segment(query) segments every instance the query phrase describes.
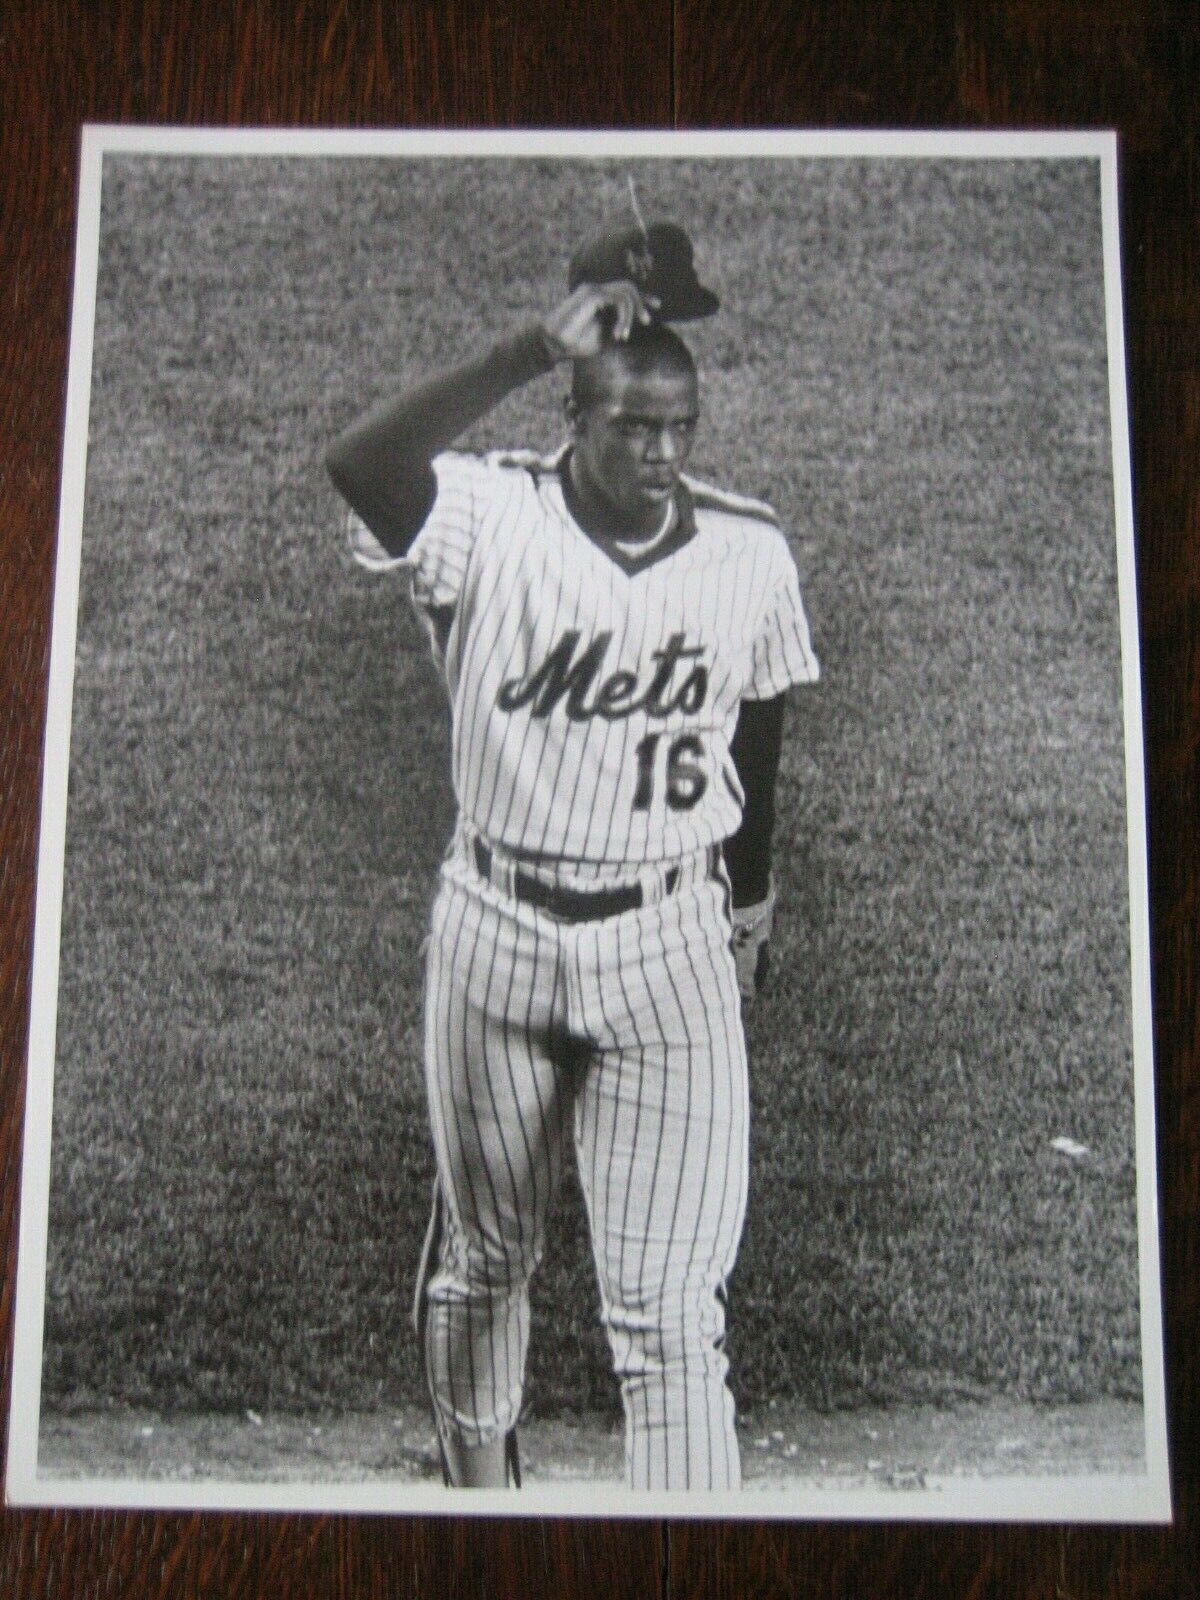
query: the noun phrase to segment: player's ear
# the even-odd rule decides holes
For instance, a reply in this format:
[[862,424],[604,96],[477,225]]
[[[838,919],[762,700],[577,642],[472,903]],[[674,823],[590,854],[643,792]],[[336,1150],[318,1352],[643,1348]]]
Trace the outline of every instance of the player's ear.
[[572,395],[568,393],[565,397],[563,403],[563,411],[569,427],[573,434],[578,434],[581,417],[581,409],[578,403]]

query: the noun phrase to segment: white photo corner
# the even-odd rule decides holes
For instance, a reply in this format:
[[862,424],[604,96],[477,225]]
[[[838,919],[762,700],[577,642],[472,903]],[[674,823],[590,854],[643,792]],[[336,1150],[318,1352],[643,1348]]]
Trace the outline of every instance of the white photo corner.
[[93,127],[84,130],[39,860],[7,1489],[9,1503],[391,1512],[1148,1522],[1170,1520],[1158,1259],[1143,754],[1113,134],[344,133]]

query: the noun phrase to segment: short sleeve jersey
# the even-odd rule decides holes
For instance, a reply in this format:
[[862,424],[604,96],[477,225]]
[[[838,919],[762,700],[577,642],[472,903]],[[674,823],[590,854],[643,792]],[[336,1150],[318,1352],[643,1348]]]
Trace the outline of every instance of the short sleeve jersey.
[[562,459],[515,453],[477,457],[452,451],[435,459],[436,495],[428,519],[405,557],[391,559],[360,521],[351,517],[351,550],[364,567],[410,573],[414,605],[426,623],[451,701],[453,786],[463,818],[482,836],[512,852],[563,861],[638,864],[673,859],[728,837],[739,827],[743,796],[729,749],[741,700],[770,698],[818,676],[794,560],[769,508],[685,478],[677,494],[675,529],[643,559],[630,559],[599,544],[571,514],[559,470]]

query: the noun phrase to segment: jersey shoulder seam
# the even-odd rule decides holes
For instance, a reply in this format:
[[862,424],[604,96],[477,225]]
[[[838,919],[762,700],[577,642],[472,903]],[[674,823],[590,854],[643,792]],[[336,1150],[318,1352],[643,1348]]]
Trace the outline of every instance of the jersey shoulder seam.
[[780,525],[776,511],[765,501],[726,490],[684,474],[683,481],[697,510],[709,510],[766,524],[771,528],[778,529]]

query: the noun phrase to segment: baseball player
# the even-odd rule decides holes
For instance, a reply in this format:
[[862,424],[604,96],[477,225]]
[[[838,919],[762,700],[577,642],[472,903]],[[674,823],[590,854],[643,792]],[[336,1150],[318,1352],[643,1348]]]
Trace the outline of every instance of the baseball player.
[[[770,855],[784,691],[818,677],[792,556],[769,507],[701,484],[683,473],[700,416],[696,364],[671,323],[713,313],[719,302],[697,279],[689,237],[673,224],[639,225],[595,238],[572,258],[567,298],[546,316],[373,411],[334,443],[328,469],[349,505],[352,552],[371,571],[406,573],[450,698],[453,782],[459,813],[432,916],[425,985],[425,1070],[437,1172],[434,1214],[418,1288],[419,1323],[447,1483],[471,1487],[520,1482],[515,1445],[529,1332],[529,1291],[568,1140],[573,1138],[590,1228],[603,1317],[623,1398],[627,1482],[636,1489],[728,1489],[740,1483],[733,1401],[726,1380],[724,1292],[743,1226],[747,1177],[747,1061],[739,1007],[763,979],[773,908]],[[569,441],[553,455],[456,453],[456,439],[514,390],[570,363]]]

